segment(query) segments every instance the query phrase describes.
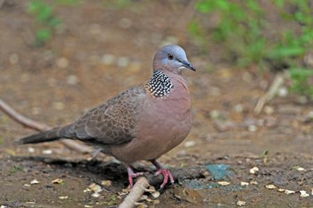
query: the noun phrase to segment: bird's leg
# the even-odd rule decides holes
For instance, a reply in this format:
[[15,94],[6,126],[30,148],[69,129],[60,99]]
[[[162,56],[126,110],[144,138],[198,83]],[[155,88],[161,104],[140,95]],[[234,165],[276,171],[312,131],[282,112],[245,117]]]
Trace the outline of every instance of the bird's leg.
[[133,179],[139,176],[141,176],[145,173],[141,172],[137,172],[136,174],[133,170],[132,166],[127,166],[128,178],[129,184],[131,188],[133,185]]
[[169,179],[172,184],[174,183],[174,178],[171,172],[170,171],[170,170],[163,168],[161,164],[154,159],[149,161],[157,168],[157,170],[155,174],[156,175],[162,174],[163,176],[163,182],[160,187],[163,188],[164,188],[164,186],[168,183]]

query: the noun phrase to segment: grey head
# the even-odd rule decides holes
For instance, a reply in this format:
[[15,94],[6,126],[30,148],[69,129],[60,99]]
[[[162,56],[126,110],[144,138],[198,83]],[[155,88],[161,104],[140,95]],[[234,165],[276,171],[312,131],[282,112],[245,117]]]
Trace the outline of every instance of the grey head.
[[186,52],[185,52],[183,48],[177,45],[167,45],[158,50],[154,57],[153,64],[153,69],[154,71],[159,70],[167,70],[177,74],[181,74],[184,69],[188,69],[190,70],[197,71],[196,70],[192,65],[187,58]]

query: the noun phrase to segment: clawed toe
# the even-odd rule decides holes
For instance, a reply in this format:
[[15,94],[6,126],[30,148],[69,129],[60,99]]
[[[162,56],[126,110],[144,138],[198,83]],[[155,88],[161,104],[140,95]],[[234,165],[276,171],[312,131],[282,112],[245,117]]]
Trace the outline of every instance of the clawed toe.
[[171,172],[169,171],[171,170],[165,169],[159,169],[155,174],[156,176],[162,174],[163,176],[163,181],[160,187],[161,189],[165,187],[166,183],[167,185],[169,181],[172,185],[174,182],[174,178]]
[[139,172],[135,173],[131,167],[129,167],[127,168],[128,174],[128,179],[130,187],[133,187],[133,179],[138,177],[144,175],[144,172]]

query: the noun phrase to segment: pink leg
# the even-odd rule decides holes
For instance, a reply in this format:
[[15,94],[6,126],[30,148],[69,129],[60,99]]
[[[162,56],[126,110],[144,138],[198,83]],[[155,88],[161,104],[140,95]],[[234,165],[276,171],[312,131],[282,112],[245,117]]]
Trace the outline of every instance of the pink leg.
[[156,173],[154,174],[157,175],[162,174],[163,176],[163,182],[160,187],[160,188],[164,188],[164,186],[168,183],[169,179],[172,184],[174,183],[174,178],[171,172],[170,171],[170,170],[163,168],[160,163],[159,163],[154,159],[155,160],[151,160],[151,163],[158,169]]
[[145,173],[141,172],[135,173],[132,168],[131,166],[127,166],[128,178],[129,184],[131,188],[133,185],[133,179],[139,176],[141,176]]

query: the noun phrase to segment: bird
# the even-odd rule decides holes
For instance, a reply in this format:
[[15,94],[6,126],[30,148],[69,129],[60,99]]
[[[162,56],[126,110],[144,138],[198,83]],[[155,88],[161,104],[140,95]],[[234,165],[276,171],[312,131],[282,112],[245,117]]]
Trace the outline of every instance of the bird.
[[150,161],[157,169],[155,175],[163,175],[163,181],[160,187],[162,188],[169,183],[174,183],[174,178],[171,172],[160,164],[157,159],[178,145],[186,138],[190,131],[192,126],[191,103],[191,97],[187,82],[183,75],[183,71],[188,70],[196,71],[195,67],[189,62],[185,51],[180,45],[165,45],[157,51],[153,59],[153,70],[152,75],[146,82],[126,90],[102,104],[88,111],[75,121],[69,124],[22,138],[17,142],[20,144],[32,144],[44,142],[49,142],[65,138],[82,141],[98,148],[104,153],[112,156],[123,163],[127,167],[128,179],[130,186],[133,186],[133,180],[138,177],[144,174],[143,172],[135,172],[133,165],[135,162],[143,160]]

